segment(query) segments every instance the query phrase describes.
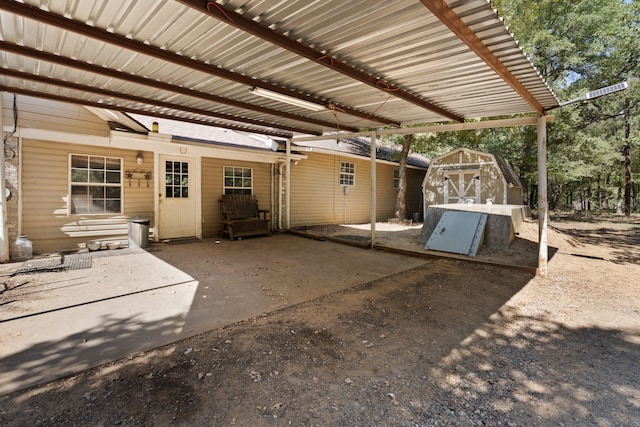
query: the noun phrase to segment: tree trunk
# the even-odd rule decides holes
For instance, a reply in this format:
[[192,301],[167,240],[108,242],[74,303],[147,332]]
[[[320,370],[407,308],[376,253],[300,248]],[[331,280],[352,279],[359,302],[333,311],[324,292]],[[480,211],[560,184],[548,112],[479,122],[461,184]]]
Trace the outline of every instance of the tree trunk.
[[604,178],[604,204],[603,209],[608,210],[610,209],[610,194],[609,190],[610,180],[610,175],[606,174]]
[[592,209],[592,178],[590,177],[589,176],[588,181],[586,198],[587,200],[587,205],[586,210],[590,212]]
[[601,178],[601,174],[599,171],[597,174],[597,196],[596,194],[597,200],[597,206],[596,208],[598,212],[601,212],[603,207],[602,198]]
[[521,203],[524,205],[529,205],[529,184],[521,175],[520,179],[522,186],[522,198]]
[[562,199],[563,185],[559,182],[552,182],[550,186],[551,190],[549,200],[548,199],[549,206],[549,210],[553,211],[557,209]]
[[399,164],[398,192],[397,196],[395,212],[395,218],[402,220],[408,218],[406,193],[407,181],[406,174],[407,162],[410,146],[413,140],[413,135],[404,135],[404,139]]
[[532,208],[537,208],[537,183],[536,185],[532,185],[530,186],[529,197],[529,206]]
[[622,188],[620,185],[618,188],[617,196],[616,209],[616,213],[618,214],[622,214],[623,212],[622,206],[623,202],[622,197]]
[[625,125],[625,144],[624,148],[625,168],[625,180],[624,201],[625,205],[624,212],[625,216],[629,217],[631,212],[631,167],[630,144],[629,140],[630,132],[629,111],[625,109]]

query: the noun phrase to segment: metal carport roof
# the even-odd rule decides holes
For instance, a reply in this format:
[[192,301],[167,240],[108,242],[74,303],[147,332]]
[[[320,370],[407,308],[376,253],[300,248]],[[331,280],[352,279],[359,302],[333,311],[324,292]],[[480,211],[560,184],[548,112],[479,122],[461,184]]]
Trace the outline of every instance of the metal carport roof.
[[[541,225],[539,266],[542,274],[546,274],[546,222],[548,218],[546,195],[546,111],[560,104],[487,0],[110,0],[0,0],[0,90],[125,112],[141,114],[287,138],[304,135],[326,135],[340,131],[350,133],[373,130],[372,138],[396,128],[399,132],[418,131],[398,127],[415,124],[456,123],[462,127],[473,124],[464,120],[530,113],[538,115],[539,214]],[[375,168],[372,168],[372,222],[375,222]],[[257,96],[262,91],[289,97],[286,101]],[[292,99],[307,102],[307,106],[292,103]],[[286,154],[290,160],[290,143]]]
[[[218,1],[176,0],[0,0],[0,90],[68,101],[94,107],[102,107],[282,137],[304,134],[317,135],[343,130],[375,129],[526,113],[542,114],[559,103],[487,0],[284,0],[222,0]],[[317,104],[318,111],[255,95],[254,86]]]

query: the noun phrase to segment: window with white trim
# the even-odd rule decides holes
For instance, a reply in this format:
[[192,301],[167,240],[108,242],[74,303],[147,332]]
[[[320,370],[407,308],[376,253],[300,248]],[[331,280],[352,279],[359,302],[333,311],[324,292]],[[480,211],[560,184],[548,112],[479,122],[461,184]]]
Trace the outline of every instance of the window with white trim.
[[122,158],[88,155],[80,155],[70,154],[70,197],[69,210],[70,214],[122,214]]
[[165,196],[168,198],[182,198],[186,199],[189,198],[189,162],[185,162],[169,160],[165,160]]
[[224,169],[224,194],[252,194],[253,174],[252,168],[225,166]]
[[355,186],[355,164],[350,162],[343,162],[341,161],[340,165],[339,184],[345,186]]
[[399,187],[399,169],[395,169],[394,171],[393,182],[393,188],[398,189]]

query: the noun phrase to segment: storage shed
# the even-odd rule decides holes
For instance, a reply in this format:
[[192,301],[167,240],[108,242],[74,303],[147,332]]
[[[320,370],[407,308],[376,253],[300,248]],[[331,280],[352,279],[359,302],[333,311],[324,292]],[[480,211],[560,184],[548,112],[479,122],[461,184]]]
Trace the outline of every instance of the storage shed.
[[522,186],[518,177],[509,163],[491,154],[463,148],[459,148],[432,160],[423,182],[424,212],[426,217],[427,208],[431,205],[440,204],[467,203],[484,204],[505,204],[518,205],[522,204]]

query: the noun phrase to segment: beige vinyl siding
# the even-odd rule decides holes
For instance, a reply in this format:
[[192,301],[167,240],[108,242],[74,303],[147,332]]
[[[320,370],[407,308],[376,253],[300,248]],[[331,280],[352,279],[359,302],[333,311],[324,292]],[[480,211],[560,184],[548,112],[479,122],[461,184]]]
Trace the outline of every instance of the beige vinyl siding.
[[209,238],[217,236],[221,233],[220,221],[222,220],[218,201],[222,192],[223,180],[221,160],[209,158],[201,158],[201,172],[202,182],[201,186],[202,192],[202,238]]
[[[24,129],[42,129],[94,136],[108,136],[110,126],[82,106],[21,95],[16,95],[16,102],[18,113],[18,127]],[[12,198],[7,204],[7,213],[9,236],[10,243],[14,242],[19,231],[19,204],[22,198],[19,189],[18,177],[25,175],[21,169],[22,162],[20,158],[21,142],[19,138],[15,136],[7,140],[7,145],[16,152],[15,158],[5,161],[8,186],[12,193]],[[14,94],[2,92],[2,120],[5,127],[13,129],[14,124]],[[25,233],[24,226],[21,231]],[[26,214],[29,209],[25,209]]]
[[[370,161],[366,159],[360,159],[316,153],[308,153],[308,159],[299,161],[298,165],[293,165],[291,172],[291,226],[296,227],[325,224],[366,223],[370,222],[371,184]],[[393,175],[398,166],[379,162],[376,167],[376,216],[378,221],[384,221],[394,216],[397,191],[393,186]],[[425,170],[408,169],[408,196],[410,209],[417,209],[421,199],[421,186]],[[339,183],[340,161],[355,163],[355,186],[348,186],[348,195],[344,195],[344,188]]]
[[[360,159],[323,154],[309,153],[308,158],[291,167],[291,227],[325,224],[360,223],[369,222],[371,193],[370,162],[365,159]],[[355,186],[347,186],[348,193],[344,195],[344,186],[339,184],[340,162],[355,163]]]
[[[224,190],[223,179],[223,168],[227,166],[247,168],[252,168],[253,172],[253,193],[259,201],[259,209],[271,210],[271,164],[242,161],[224,160],[213,158],[202,158],[202,232],[204,238],[218,237],[221,233],[222,229],[219,201]],[[272,217],[268,214],[268,218]]]
[[[23,162],[22,179],[23,231],[33,243],[34,253],[83,248],[86,241],[94,239],[113,240],[127,239],[127,217],[142,216],[150,219],[153,227],[153,181],[149,180],[149,188],[143,178],[138,186],[138,179],[132,179],[130,183],[124,176],[125,169],[152,169],[152,153],[144,151],[145,163],[136,165],[136,151],[94,147],[34,140],[23,140],[22,158]],[[111,215],[69,215],[68,205],[69,177],[69,157],[70,153],[115,157],[123,159],[123,213]]]
[[[29,128],[46,129],[52,131],[65,132],[96,136],[108,136],[110,131],[107,123],[82,106],[78,105],[47,100],[17,94],[17,101],[19,124],[20,128]],[[13,126],[13,94],[2,92],[3,122],[4,126]]]
[[376,172],[376,199],[376,213],[377,219],[382,221],[394,217],[395,207],[398,191],[393,185],[394,179],[394,171],[398,169],[398,166],[386,164],[378,164]]
[[[397,197],[398,189],[393,187],[393,183],[394,171],[398,170],[398,165],[382,164],[378,164],[376,176],[377,176],[377,220],[383,221],[394,217]],[[408,209],[407,214],[410,218],[414,212],[418,212],[422,197],[422,192],[421,187],[426,171],[412,168],[407,168],[407,187],[406,191],[407,207]]]
[[[310,225],[339,223],[342,213],[342,189],[338,184],[339,162],[336,166],[334,156],[309,153],[307,159],[291,165],[291,171],[290,175],[292,183],[290,189],[291,205],[290,219],[292,227]],[[358,182],[359,171],[356,165],[356,186]]]

